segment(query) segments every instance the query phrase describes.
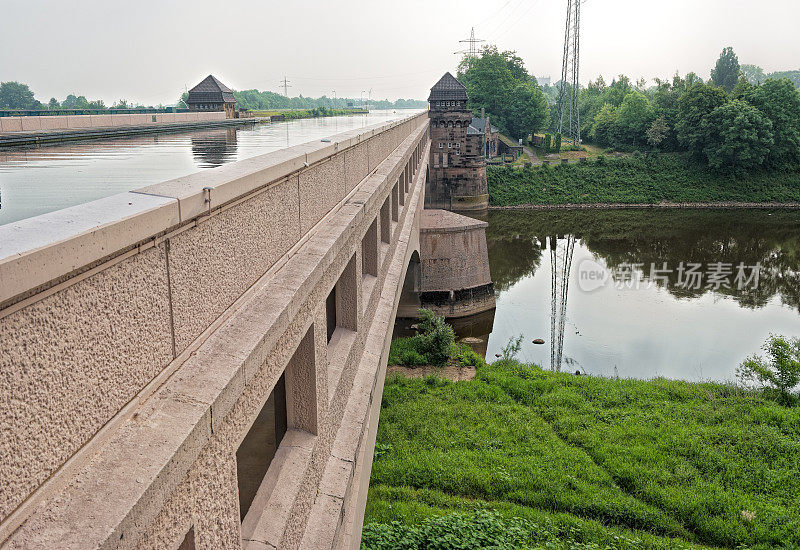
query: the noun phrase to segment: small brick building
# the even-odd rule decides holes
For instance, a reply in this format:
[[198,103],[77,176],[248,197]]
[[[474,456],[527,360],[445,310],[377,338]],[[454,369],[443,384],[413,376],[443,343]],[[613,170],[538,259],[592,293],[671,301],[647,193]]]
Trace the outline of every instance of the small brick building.
[[473,113],[467,107],[468,98],[465,86],[448,72],[432,87],[429,99],[429,109],[431,144],[430,172],[425,200],[426,207],[453,210],[483,210],[488,208],[488,189],[486,177],[486,130],[492,128],[487,119],[479,119],[485,122],[482,132],[473,126]]
[[226,118],[235,118],[235,106],[236,102],[232,90],[222,83],[211,74],[197,85],[189,90],[187,102],[190,110],[195,111],[226,111]]

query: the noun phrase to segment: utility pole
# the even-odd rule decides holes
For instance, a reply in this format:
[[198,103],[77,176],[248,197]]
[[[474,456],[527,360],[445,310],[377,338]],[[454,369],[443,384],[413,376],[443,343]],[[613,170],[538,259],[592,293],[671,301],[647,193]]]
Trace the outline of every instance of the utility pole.
[[458,55],[459,54],[466,56],[468,63],[468,68],[471,68],[473,59],[477,57],[477,44],[478,44],[486,41],[484,39],[475,39],[474,27],[471,28],[470,38],[458,41],[461,43],[469,43],[468,49],[455,52],[454,53]]
[[283,80],[278,83],[283,86],[284,90],[284,96],[288,98],[288,87],[292,87],[287,84],[291,81],[288,81],[287,79],[285,75]]
[[[580,145],[580,123],[578,97],[580,89],[579,82],[580,40],[579,34],[580,28],[580,6],[583,0],[567,0],[567,14],[564,39],[564,45],[562,61],[562,74],[559,93],[558,114],[558,132],[572,138],[575,145]],[[564,114],[569,110],[568,126],[567,130],[563,131]],[[568,79],[571,89],[567,91]]]

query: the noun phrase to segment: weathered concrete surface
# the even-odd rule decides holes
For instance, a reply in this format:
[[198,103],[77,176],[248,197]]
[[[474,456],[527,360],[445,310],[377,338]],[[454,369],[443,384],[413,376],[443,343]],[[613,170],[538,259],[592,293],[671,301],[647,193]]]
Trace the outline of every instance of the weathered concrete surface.
[[[82,226],[37,243],[37,250],[0,250],[0,267],[10,274],[21,268],[37,269],[36,253],[50,263],[30,286],[4,287],[7,306],[0,311],[0,333],[4,336],[0,370],[8,379],[0,391],[0,449],[4,463],[15,467],[2,470],[0,538],[8,548],[176,548],[191,529],[197,548],[296,548],[312,539],[307,525],[333,536],[327,543],[359,544],[353,523],[345,527],[336,518],[359,516],[347,506],[361,507],[365,486],[352,472],[369,475],[369,464],[338,469],[331,466],[371,455],[360,451],[374,436],[390,328],[407,258],[417,246],[425,167],[416,164],[427,157],[427,120],[420,117],[336,137],[331,144],[310,143],[294,149],[296,159],[260,159],[230,172],[215,171],[220,178],[203,210],[196,210],[207,180],[175,182],[123,196],[145,197],[171,212],[151,222],[149,238],[136,232],[137,216]],[[283,372],[287,380],[289,429],[242,525],[239,519],[235,452]],[[377,275],[363,275],[362,244],[403,173],[417,173],[403,201],[387,234],[373,236],[389,241],[378,248]],[[327,343],[325,301],[334,285],[343,292],[336,332],[347,336]],[[340,473],[350,470],[351,486],[337,504],[341,511],[323,520],[314,514],[332,494],[342,494]],[[299,188],[303,173],[315,200],[301,206]],[[297,349],[309,337],[314,346],[298,360]],[[361,172],[364,176],[349,195],[344,194]],[[15,339],[13,348],[6,347],[6,334]],[[70,250],[82,254],[80,262],[70,257]],[[30,225],[46,224],[47,215]]]

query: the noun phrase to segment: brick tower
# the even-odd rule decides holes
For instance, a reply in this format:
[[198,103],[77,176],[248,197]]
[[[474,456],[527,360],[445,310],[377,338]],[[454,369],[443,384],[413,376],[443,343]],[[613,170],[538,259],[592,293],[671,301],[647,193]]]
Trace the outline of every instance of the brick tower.
[[465,86],[448,72],[432,87],[429,99],[429,109],[431,144],[430,175],[426,189],[425,204],[426,208],[438,208],[460,211],[484,210],[488,208],[488,192],[483,138],[471,139],[469,130],[473,119],[473,114],[467,107],[468,98]]

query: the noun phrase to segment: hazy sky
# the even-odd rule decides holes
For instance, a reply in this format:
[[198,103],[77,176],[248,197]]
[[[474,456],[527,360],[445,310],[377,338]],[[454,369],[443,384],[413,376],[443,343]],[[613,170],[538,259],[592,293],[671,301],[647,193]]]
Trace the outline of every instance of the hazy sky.
[[[280,91],[279,82],[285,74],[290,81],[289,95],[333,95],[354,97],[371,88],[373,98],[411,97],[425,99],[431,85],[447,70],[453,71],[458,61],[459,40],[467,37],[473,25],[477,36],[504,49],[516,49],[531,73],[559,78],[566,0],[372,0],[368,1],[310,0],[257,1],[217,0],[116,2],[107,0],[0,0],[0,81],[15,80],[30,84],[38,100],[61,99],[73,92],[110,103],[121,98],[147,104],[174,103],[181,92],[211,72],[232,88]],[[766,71],[800,68],[800,0],[586,0],[582,7],[581,82],[603,73],[607,80],[619,73],[650,78],[694,71],[706,79],[723,46],[733,45],[741,62],[761,65]]]

